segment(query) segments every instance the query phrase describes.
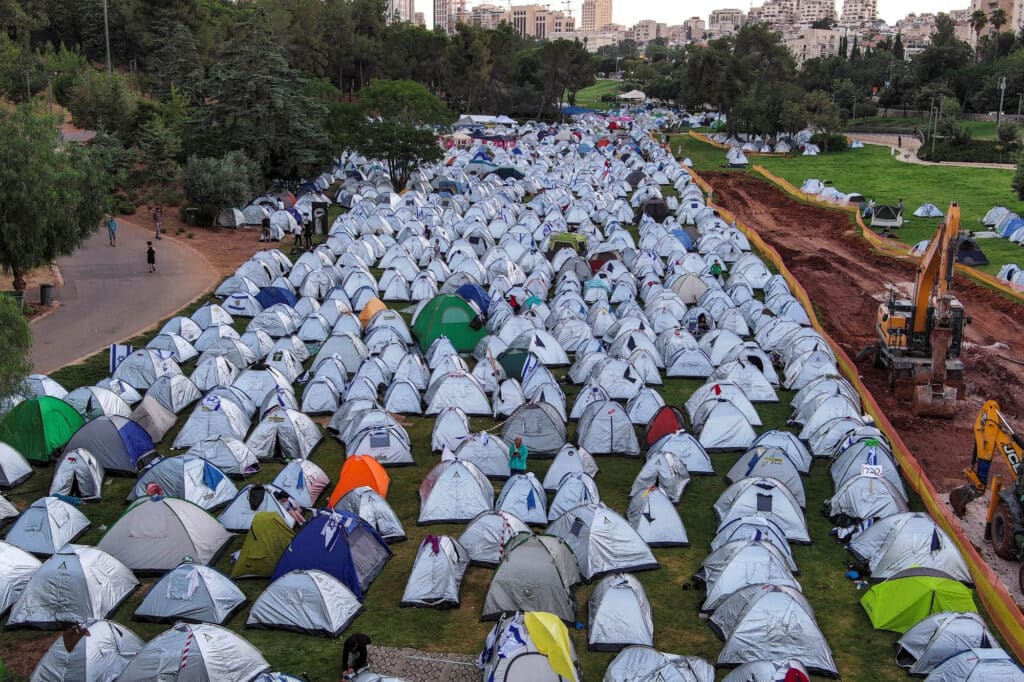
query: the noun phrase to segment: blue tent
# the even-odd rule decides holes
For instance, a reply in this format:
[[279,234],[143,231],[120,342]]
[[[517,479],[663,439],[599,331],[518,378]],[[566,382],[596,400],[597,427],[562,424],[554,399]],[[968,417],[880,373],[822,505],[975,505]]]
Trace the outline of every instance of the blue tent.
[[306,182],[301,184],[295,194],[296,197],[299,197],[305,194],[317,193],[317,188],[314,182]]
[[65,447],[66,452],[79,448],[87,450],[105,470],[136,474],[156,455],[155,446],[150,436],[139,424],[123,416],[103,416],[88,422],[75,432]]
[[292,207],[290,208],[284,209],[295,219],[298,224],[303,225],[305,221],[302,211],[296,208]]
[[685,231],[680,229],[672,230],[671,234],[676,237],[687,250],[691,250],[693,247],[693,241],[689,234]]
[[292,570],[321,570],[333,576],[345,584],[360,601],[364,599],[366,591],[392,555],[390,548],[376,530],[355,514],[331,509],[324,509],[311,519],[295,536],[281,557],[272,576],[273,581]]
[[468,302],[475,304],[478,309],[486,316],[489,310],[490,298],[486,290],[481,285],[470,283],[466,283],[457,288],[455,293],[464,299]]
[[275,287],[269,286],[261,289],[256,297],[257,300],[264,309],[268,308],[277,303],[283,303],[293,307],[297,302],[297,298],[295,294],[289,290],[281,287]]
[[1007,238],[1011,237],[1016,231],[1024,227],[1024,218],[1018,217],[1006,222],[1001,229],[1001,235]]

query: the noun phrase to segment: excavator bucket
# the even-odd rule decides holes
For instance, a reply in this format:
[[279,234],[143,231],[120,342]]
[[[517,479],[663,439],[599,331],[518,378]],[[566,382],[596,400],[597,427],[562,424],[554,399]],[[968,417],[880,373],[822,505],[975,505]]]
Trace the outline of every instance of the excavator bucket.
[[936,385],[930,383],[916,386],[912,403],[915,416],[949,419],[955,419],[957,409],[956,388],[942,384]]
[[977,489],[970,485],[962,485],[952,490],[949,494],[949,502],[954,512],[957,516],[962,518],[966,512],[967,506],[981,495]]

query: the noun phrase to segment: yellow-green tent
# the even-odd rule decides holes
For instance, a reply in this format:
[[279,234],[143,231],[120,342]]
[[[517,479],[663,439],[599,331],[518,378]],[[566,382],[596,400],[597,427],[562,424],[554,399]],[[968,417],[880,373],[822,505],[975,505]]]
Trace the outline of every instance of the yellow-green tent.
[[977,612],[971,590],[960,582],[924,569],[909,569],[872,587],[861,599],[861,603],[875,628],[903,633],[931,614],[942,611]]

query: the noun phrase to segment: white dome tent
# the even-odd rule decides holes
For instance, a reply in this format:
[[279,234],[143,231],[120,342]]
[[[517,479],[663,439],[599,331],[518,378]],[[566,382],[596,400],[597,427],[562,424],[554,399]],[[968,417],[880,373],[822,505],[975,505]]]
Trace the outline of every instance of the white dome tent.
[[271,668],[260,652],[243,638],[228,629],[216,625],[178,623],[146,644],[129,663],[118,678],[118,682],[149,682],[155,679],[190,680],[231,680],[239,682],[248,682]]
[[356,596],[339,580],[326,572],[318,570],[293,570],[273,581],[254,603],[246,622],[247,627],[271,628],[336,637],[350,625],[363,608]]
[[87,620],[75,626],[71,631],[80,638],[58,636],[37,664],[29,682],[49,682],[53,680],[80,680],[85,681],[114,680],[138,651],[143,647],[144,643],[135,633],[115,622],[107,620]]
[[210,567],[188,563],[183,563],[166,574],[150,588],[142,602],[137,608],[134,615],[136,619],[163,622],[176,621],[201,622],[221,624],[246,602],[246,597],[239,588],[234,585],[228,577]]

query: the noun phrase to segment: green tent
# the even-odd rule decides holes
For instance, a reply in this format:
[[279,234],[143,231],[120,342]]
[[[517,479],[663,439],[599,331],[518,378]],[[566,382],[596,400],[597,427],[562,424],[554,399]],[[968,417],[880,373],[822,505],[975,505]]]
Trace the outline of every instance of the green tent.
[[931,614],[942,611],[977,612],[971,590],[960,582],[947,577],[937,571],[930,571],[923,569],[911,569],[902,572],[874,586],[862,597],[861,602],[875,629],[888,630],[903,633]]
[[419,342],[421,348],[425,353],[434,341],[441,336],[447,337],[458,352],[471,352],[479,341],[487,334],[473,307],[462,297],[452,294],[444,294],[431,299],[420,311],[413,324],[413,331]]
[[569,248],[581,254],[586,252],[587,244],[587,239],[586,235],[575,233],[557,233],[549,236],[548,249],[548,253],[552,254],[561,248]]
[[22,402],[10,410],[0,421],[0,440],[10,445],[31,462],[47,464],[54,452],[63,446],[84,423],[82,416],[69,404],[55,397],[44,396]]
[[[294,538],[294,532],[277,512],[257,512],[253,517],[252,524],[230,574],[233,579],[249,577],[271,577],[279,560]],[[269,489],[266,494],[271,494]]]
[[[518,379],[522,379],[522,373],[524,365],[528,359],[532,354],[529,350],[520,348],[503,350],[498,356],[497,360],[504,370],[507,377]],[[537,365],[541,364],[538,359]]]

